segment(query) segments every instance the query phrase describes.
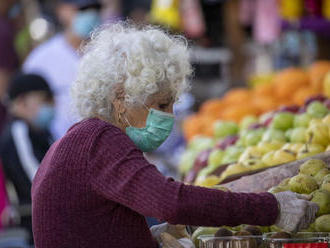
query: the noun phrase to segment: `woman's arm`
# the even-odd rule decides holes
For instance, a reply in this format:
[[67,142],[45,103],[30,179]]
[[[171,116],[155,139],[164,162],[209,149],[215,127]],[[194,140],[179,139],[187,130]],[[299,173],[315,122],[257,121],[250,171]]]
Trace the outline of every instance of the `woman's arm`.
[[154,166],[146,161],[141,151],[139,151],[126,135],[118,131],[108,130],[97,137],[90,151],[89,158],[91,178],[91,183],[94,189],[108,199],[119,203],[134,210],[143,215],[157,218],[175,224],[180,224],[206,226],[218,226],[225,225],[234,226],[240,224],[270,225],[274,224],[278,214],[278,208],[277,201],[274,196],[268,193],[254,194],[234,193],[186,185],[164,177]]

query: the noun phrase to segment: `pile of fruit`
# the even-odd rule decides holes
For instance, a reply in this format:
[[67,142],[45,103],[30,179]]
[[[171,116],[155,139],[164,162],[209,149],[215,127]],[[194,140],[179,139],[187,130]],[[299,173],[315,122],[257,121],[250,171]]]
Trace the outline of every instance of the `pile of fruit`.
[[318,154],[330,149],[330,99],[320,95],[307,99],[303,106],[292,105],[280,108],[275,111],[266,113],[258,118],[251,116],[246,116],[239,124],[229,121],[218,121],[214,123],[213,137],[207,137],[203,136],[195,137],[188,145],[186,150],[183,154],[181,159],[180,168],[181,173],[185,176],[185,181],[191,183],[195,181],[195,185],[206,186],[211,186],[219,183],[228,177],[240,173],[262,169],[285,163]]
[[232,121],[237,122],[241,121],[245,116],[250,115],[258,116],[264,113],[275,109],[283,105],[302,105],[305,99],[313,95],[322,93],[329,96],[330,75],[326,75],[330,70],[330,61],[320,61],[315,63],[305,70],[297,68],[291,68],[280,71],[264,83],[259,84],[255,87],[250,89],[246,88],[240,88],[232,89],[220,99],[213,99],[206,102],[201,106],[199,112],[187,118],[183,126],[183,131],[186,139],[190,140],[197,135],[213,136],[213,123],[218,120]]
[[[301,165],[299,169],[299,174],[291,178],[284,179],[280,184],[270,189],[269,192],[274,193],[285,191],[290,191],[302,194],[310,195],[312,201],[319,205],[319,210],[315,222],[311,224],[309,228],[301,232],[330,232],[330,167],[321,160],[311,159]],[[199,245],[198,238],[202,235],[211,235],[220,238],[231,236],[254,236],[256,237],[248,240],[249,244],[253,247],[258,247],[258,239],[263,233],[274,232],[269,238],[291,238],[293,234],[287,233],[275,226],[265,227],[246,225],[241,225],[236,227],[198,227],[192,234],[191,238],[197,248]],[[213,239],[213,244],[218,244],[215,242],[222,242],[222,240]],[[229,191],[226,188],[219,186],[217,189]],[[219,246],[210,246],[214,248]]]
[[330,167],[325,164],[322,160],[310,159],[301,165],[299,170],[299,174],[291,178],[284,179],[279,185],[274,187],[269,190],[269,192],[274,193],[285,191],[290,191],[295,192],[301,194],[307,194],[311,196],[311,201],[319,205],[319,209],[316,221],[306,230],[311,232],[315,231],[320,232],[330,232]]
[[[204,247],[244,247],[253,248],[262,247],[262,228],[256,226],[252,226],[248,225],[249,226],[236,227],[232,228],[226,227],[217,228],[211,227],[200,227],[195,230],[191,238],[196,248],[202,248],[200,245],[199,238],[203,235],[207,235],[212,238],[208,241],[204,241],[205,245]],[[230,238],[227,240],[223,238]],[[231,244],[227,244],[228,241]]]

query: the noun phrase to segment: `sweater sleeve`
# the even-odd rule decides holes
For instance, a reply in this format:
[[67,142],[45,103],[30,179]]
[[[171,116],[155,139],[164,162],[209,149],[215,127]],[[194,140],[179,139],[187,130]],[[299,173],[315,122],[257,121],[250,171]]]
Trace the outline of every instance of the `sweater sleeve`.
[[233,226],[241,224],[268,225],[274,224],[278,214],[278,208],[276,199],[272,194],[266,193],[255,194],[224,192],[218,190],[186,185],[163,176],[154,165],[150,164],[144,157],[142,153],[125,134],[119,131],[105,130],[95,140],[90,149],[89,156],[90,175],[92,188],[99,194],[105,198],[123,205],[145,216],[149,216],[175,224],[180,224],[206,226],[219,226],[224,225]]

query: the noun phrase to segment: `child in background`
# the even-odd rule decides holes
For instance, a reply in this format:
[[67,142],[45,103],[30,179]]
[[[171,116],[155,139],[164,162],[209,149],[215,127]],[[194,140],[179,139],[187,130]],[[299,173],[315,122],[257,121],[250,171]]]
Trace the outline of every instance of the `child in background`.
[[[18,198],[19,206],[31,206],[31,198],[30,193],[32,180],[38,168],[40,163],[52,142],[52,138],[49,131],[49,127],[54,115],[54,107],[53,94],[48,84],[41,76],[34,74],[17,75],[11,82],[8,90],[9,102],[8,108],[11,116],[2,134],[0,141],[0,157],[2,161],[6,180],[11,181],[16,191]],[[21,221],[22,226],[31,231],[31,216],[29,212],[27,216],[22,216]]]

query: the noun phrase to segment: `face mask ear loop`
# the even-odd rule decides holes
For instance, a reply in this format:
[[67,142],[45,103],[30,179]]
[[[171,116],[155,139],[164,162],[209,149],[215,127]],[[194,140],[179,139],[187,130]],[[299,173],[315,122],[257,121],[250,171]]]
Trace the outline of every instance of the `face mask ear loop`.
[[128,126],[132,127],[132,126],[125,115],[123,115],[124,119],[126,122],[127,125],[128,123]]
[[143,106],[149,111],[147,112],[150,112],[150,108],[148,108],[143,102]]

